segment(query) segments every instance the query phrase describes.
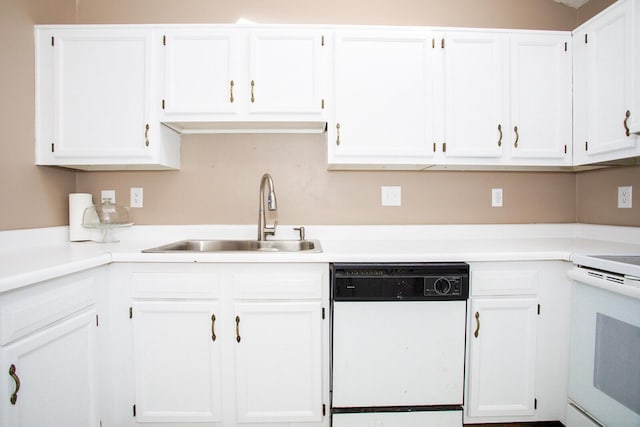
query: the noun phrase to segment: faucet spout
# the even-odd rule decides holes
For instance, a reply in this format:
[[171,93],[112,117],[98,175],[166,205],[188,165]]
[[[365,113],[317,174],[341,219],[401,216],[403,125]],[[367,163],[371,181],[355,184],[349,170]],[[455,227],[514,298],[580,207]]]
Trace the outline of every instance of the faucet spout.
[[275,220],[273,226],[269,226],[266,224],[265,211],[265,186],[268,186],[267,207],[268,211],[277,211],[277,202],[273,180],[270,174],[266,173],[261,177],[259,192],[259,206],[258,229],[258,241],[265,241],[267,235],[274,235],[277,224],[277,220]]

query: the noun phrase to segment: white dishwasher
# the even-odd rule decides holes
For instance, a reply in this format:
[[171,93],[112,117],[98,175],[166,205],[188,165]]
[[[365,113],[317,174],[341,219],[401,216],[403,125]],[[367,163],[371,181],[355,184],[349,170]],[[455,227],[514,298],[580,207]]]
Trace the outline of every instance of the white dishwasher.
[[332,422],[334,427],[370,427],[382,425],[393,427],[462,427],[465,342],[465,325],[469,280],[469,269],[466,263],[399,263],[357,264],[332,264]]

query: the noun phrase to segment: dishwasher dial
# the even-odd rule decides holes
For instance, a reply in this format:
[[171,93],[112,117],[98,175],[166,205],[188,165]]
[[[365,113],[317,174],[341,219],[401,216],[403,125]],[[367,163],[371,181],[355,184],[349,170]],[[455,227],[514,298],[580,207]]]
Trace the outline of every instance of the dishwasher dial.
[[452,287],[451,283],[447,278],[441,277],[436,280],[434,284],[434,288],[437,294],[444,295],[448,294],[451,291]]

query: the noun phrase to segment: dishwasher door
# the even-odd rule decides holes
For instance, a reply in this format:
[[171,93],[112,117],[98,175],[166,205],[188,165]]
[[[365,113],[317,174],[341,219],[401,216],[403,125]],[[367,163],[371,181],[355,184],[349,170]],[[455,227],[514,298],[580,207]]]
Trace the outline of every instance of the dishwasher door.
[[407,407],[451,405],[463,406],[466,301],[448,301],[338,301],[334,302],[333,323],[333,408],[343,408]]

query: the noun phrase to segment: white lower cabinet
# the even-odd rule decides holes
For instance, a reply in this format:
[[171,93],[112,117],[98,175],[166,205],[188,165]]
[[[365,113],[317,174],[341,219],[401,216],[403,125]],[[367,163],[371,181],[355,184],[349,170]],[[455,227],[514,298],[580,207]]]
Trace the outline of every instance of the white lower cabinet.
[[83,272],[34,285],[0,295],[0,366],[2,370],[0,385],[0,426],[15,427],[50,426],[55,427],[82,426],[96,427],[100,425],[97,372],[97,310],[95,304],[95,277],[93,272]]
[[291,427],[328,426],[329,381],[328,318],[324,308],[328,306],[328,264],[272,264],[121,264],[112,266],[113,335],[111,345],[115,347],[112,369],[121,373],[111,385],[114,395],[115,426],[132,426],[142,423],[151,426],[265,426],[286,425]]
[[566,421],[566,393],[567,389],[570,283],[566,274],[570,264],[563,262],[533,262],[493,262],[471,263],[471,298],[468,316],[466,386],[464,420],[465,424],[480,423],[509,422]]

